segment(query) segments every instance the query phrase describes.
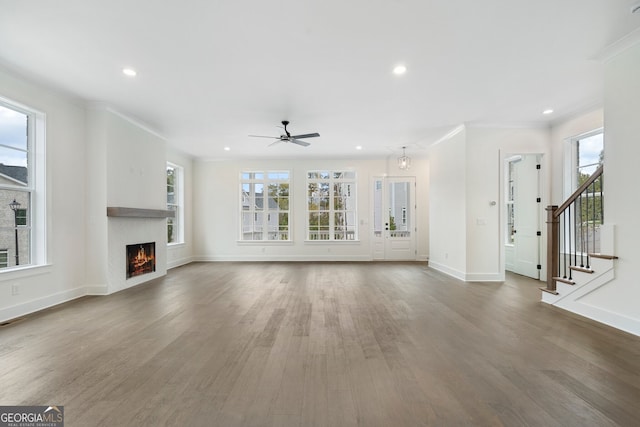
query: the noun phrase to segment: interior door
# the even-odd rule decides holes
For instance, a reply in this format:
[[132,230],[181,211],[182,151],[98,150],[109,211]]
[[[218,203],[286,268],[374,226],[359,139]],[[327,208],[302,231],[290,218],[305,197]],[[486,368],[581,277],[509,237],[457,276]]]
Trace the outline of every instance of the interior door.
[[[507,239],[507,255],[506,269],[532,278],[539,279],[540,271],[537,267],[540,263],[540,237],[537,232],[541,231],[540,225],[541,208],[539,188],[540,160],[540,155],[534,154],[517,155],[508,160],[506,169],[508,182],[507,213],[508,222]],[[513,252],[509,261],[509,251]]]
[[375,177],[373,185],[373,199],[374,203],[373,210],[373,258],[377,260],[416,260],[415,193],[415,177]]

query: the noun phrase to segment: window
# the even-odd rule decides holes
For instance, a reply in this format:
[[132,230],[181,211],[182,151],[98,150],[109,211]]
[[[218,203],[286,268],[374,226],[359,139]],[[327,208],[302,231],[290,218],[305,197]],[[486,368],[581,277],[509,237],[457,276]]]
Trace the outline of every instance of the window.
[[577,162],[576,169],[577,183],[576,188],[583,184],[596,170],[603,162],[604,158],[604,136],[601,130],[597,133],[581,138],[576,141],[576,148]]
[[[40,173],[44,167],[44,158],[35,152],[44,153],[44,115],[0,98],[0,249],[0,268],[28,265],[41,264],[45,262],[44,209],[45,204],[44,191],[44,174]],[[40,212],[34,212],[33,206],[40,207]],[[38,230],[37,234],[32,230]]]
[[177,165],[171,163],[167,163],[166,171],[167,175],[167,209],[173,211],[176,216],[167,218],[167,244],[183,243],[184,228],[183,217],[183,191],[184,187],[183,182],[183,168]]
[[4,268],[8,267],[8,249],[0,249],[0,268]]
[[515,214],[514,210],[515,190],[515,163],[521,159],[516,159],[508,160],[507,183],[507,192],[506,203],[507,213],[506,215],[507,219],[506,244],[511,245],[515,244]]
[[15,214],[15,221],[17,226],[27,226],[28,224],[27,213],[27,209],[16,209]]
[[577,188],[587,180],[604,161],[604,134],[602,129],[598,129],[571,139],[567,145],[565,169],[565,198],[569,197]]
[[[604,163],[604,134],[601,128],[570,139],[566,148],[567,160],[565,164],[565,199],[569,196],[591,177],[596,170]],[[574,216],[577,225],[568,234],[576,234],[575,240],[575,247],[571,249],[580,252],[598,252],[600,247],[600,227],[603,222],[603,203],[604,193],[601,180],[597,179],[579,199]],[[587,242],[592,245],[590,249],[586,246]],[[571,238],[567,234],[567,239]]]
[[240,240],[245,241],[290,241],[290,171],[243,171],[240,178],[241,221]]
[[307,240],[316,241],[334,241],[357,240],[357,221],[356,208],[357,204],[356,191],[356,173],[352,171],[310,171],[307,175]]

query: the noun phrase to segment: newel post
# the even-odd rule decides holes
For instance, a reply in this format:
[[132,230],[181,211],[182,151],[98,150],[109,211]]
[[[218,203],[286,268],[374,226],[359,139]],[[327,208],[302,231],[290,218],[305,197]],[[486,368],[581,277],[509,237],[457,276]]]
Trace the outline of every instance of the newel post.
[[560,235],[559,219],[553,215],[559,206],[556,205],[551,205],[546,207],[547,215],[547,280],[546,291],[556,294],[556,283],[553,277],[557,274],[559,266],[559,233]]

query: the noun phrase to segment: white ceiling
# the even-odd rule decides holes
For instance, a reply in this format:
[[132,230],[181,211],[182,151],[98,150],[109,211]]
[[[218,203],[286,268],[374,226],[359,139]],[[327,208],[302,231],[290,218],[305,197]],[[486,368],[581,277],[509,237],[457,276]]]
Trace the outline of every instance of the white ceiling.
[[[204,158],[271,157],[366,157],[397,154],[405,144],[409,155],[423,149],[461,123],[543,123],[576,113],[602,103],[603,63],[596,58],[605,48],[640,27],[640,14],[629,13],[638,0],[153,0],[77,0],[31,1],[0,0],[0,65],[89,101],[100,101],[152,127],[185,153]],[[248,138],[248,134],[279,135],[278,123],[288,118],[292,133],[320,132],[308,148],[285,143],[267,148],[268,139]],[[397,63],[405,63],[409,71],[400,78],[391,72]],[[131,66],[139,72],[136,78],[125,77],[120,70]],[[540,112],[549,107],[556,111],[547,117]]]

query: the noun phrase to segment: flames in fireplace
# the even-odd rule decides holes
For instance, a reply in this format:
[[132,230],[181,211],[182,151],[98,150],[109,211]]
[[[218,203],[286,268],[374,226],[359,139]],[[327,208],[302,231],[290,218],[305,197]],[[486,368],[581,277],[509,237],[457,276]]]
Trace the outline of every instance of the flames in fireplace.
[[155,272],[156,268],[155,249],[155,242],[150,242],[141,244],[127,245],[127,279],[133,277],[144,274]]

